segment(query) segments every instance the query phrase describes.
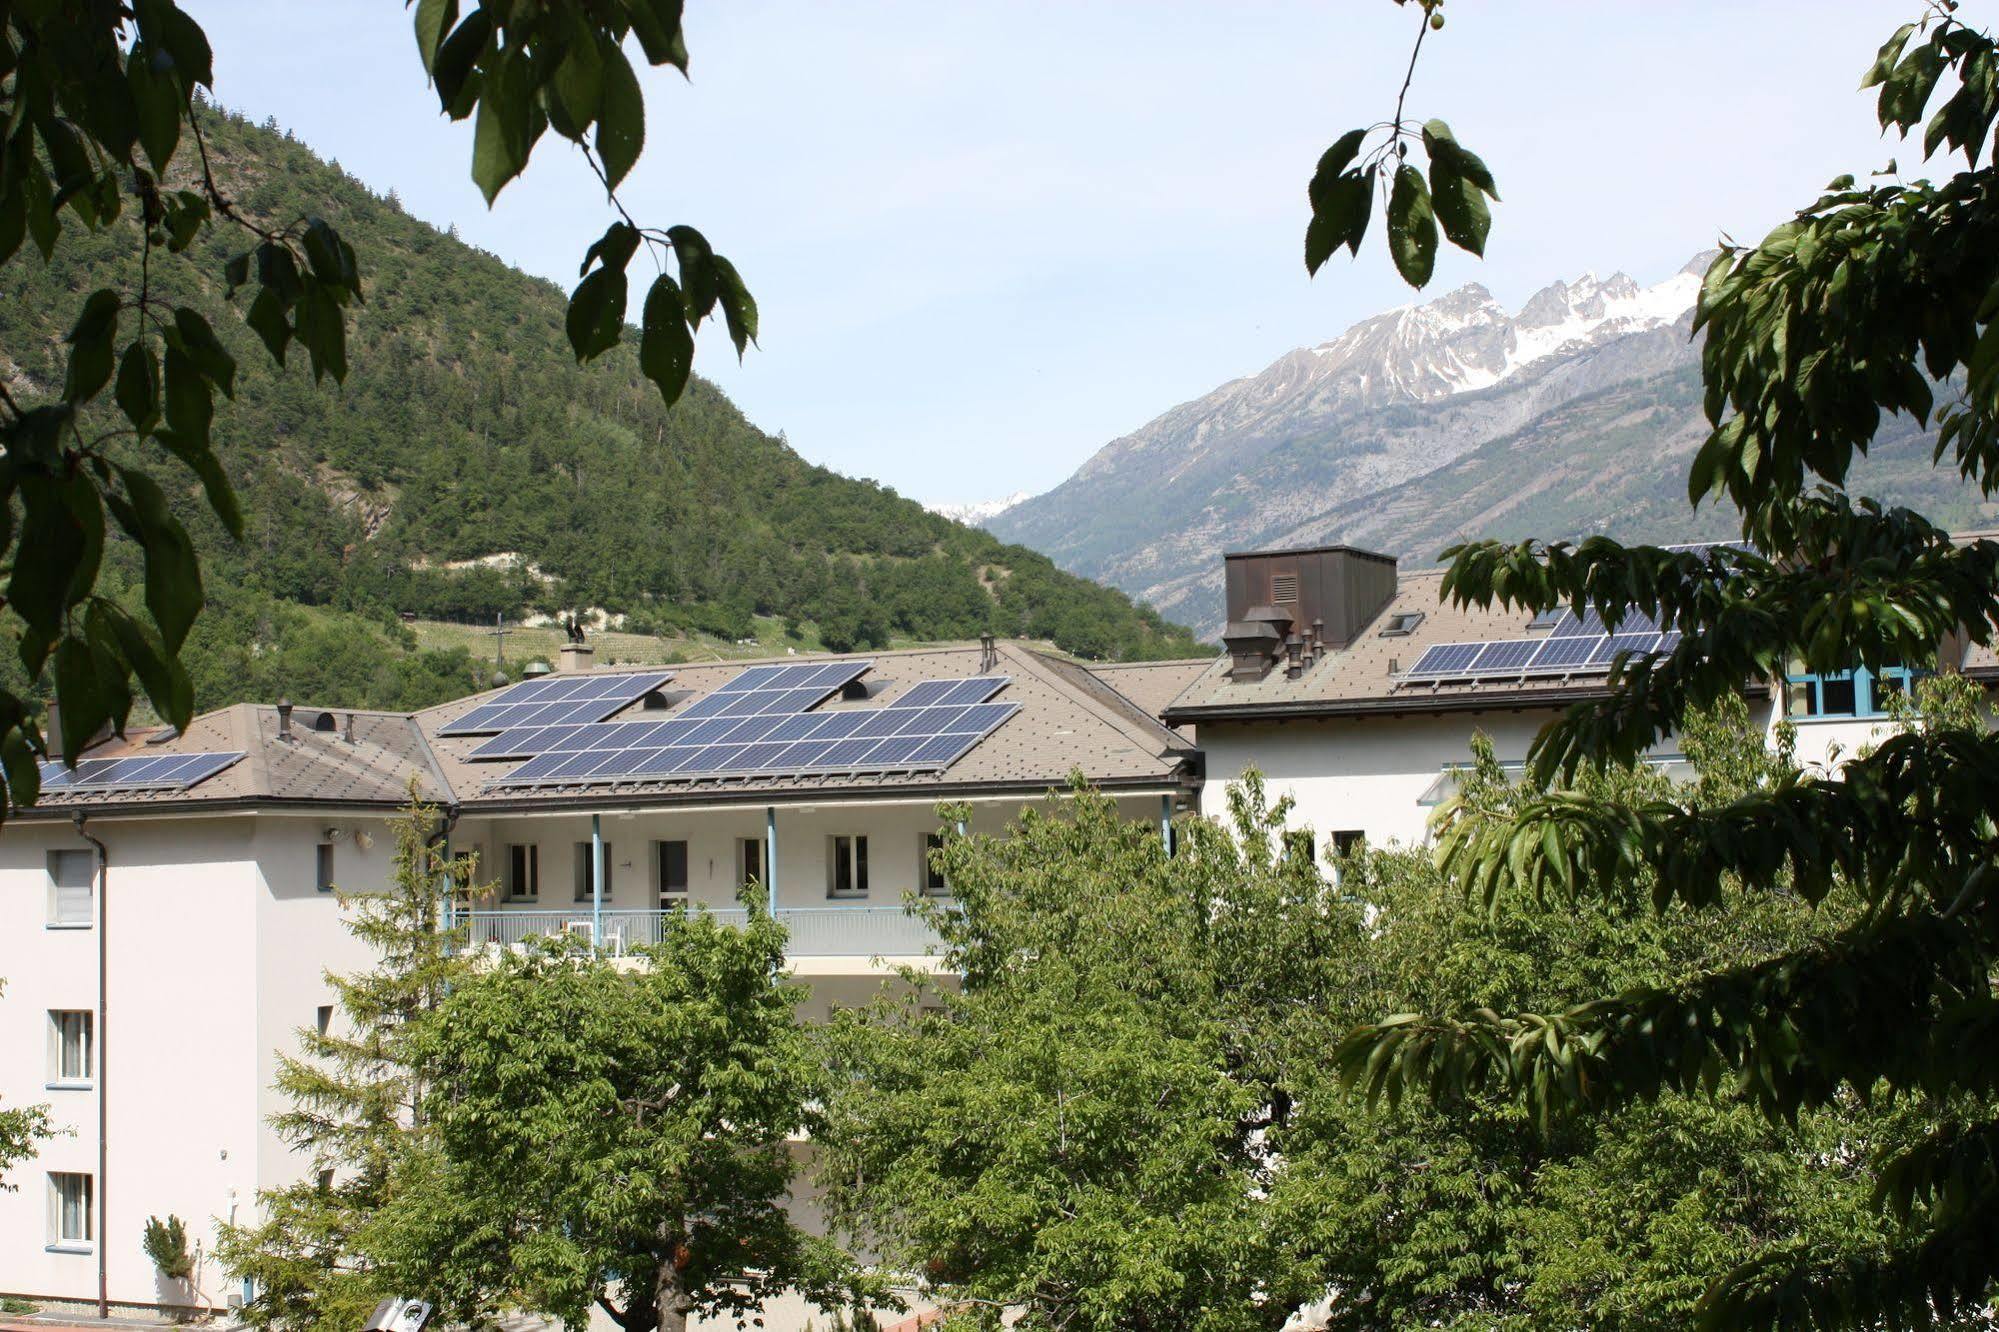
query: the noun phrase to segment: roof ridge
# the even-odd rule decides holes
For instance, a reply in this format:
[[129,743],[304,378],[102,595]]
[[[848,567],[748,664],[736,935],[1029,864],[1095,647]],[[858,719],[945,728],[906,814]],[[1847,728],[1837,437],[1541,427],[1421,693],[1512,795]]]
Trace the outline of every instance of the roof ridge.
[[[1136,744],[1156,744],[1157,748],[1146,751],[1158,758],[1181,743],[1181,738],[1155,720],[1143,726],[1120,710],[1109,706],[1085,688],[1079,688],[1059,673],[1063,670],[1074,669],[1089,675],[1088,667],[1058,659],[1014,643],[1004,644],[1010,654],[1023,662],[1042,679],[1070,694]],[[1117,694],[1107,683],[1096,682],[1104,689]],[[1144,715],[1136,705],[1124,700],[1130,707]]]

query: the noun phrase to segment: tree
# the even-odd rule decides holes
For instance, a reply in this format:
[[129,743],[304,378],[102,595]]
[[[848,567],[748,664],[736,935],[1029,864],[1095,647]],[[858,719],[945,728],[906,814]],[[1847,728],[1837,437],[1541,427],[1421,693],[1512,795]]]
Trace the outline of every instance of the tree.
[[1333,896],[1308,857],[1286,856],[1278,837],[1284,806],[1267,807],[1254,780],[1237,795],[1232,829],[1195,819],[1181,823],[1179,853],[1164,855],[1157,825],[1121,819],[1114,802],[1077,782],[1063,815],[1027,812],[1005,839],[950,836],[934,859],[952,885],[957,909],[930,911],[961,986],[912,975],[907,989],[837,1018],[827,1038],[833,1077],[820,1141],[830,1214],[897,1269],[916,1274],[969,1327],[1042,1329],[1274,1329],[1320,1288],[1313,1266],[1288,1244],[1268,1194],[1283,1168],[1277,1141],[1291,1115],[1294,1079],[1313,1048],[1319,1006],[1335,1002],[1363,925],[1358,910]]
[[417,1062],[435,1078],[422,1105],[436,1134],[436,1155],[411,1159],[367,1237],[372,1255],[451,1316],[467,1318],[513,1302],[582,1330],[595,1305],[628,1332],[680,1332],[693,1315],[748,1314],[773,1293],[796,1287],[824,1306],[866,1300],[877,1293],[830,1243],[804,1234],[784,1210],[793,1164],[790,1143],[808,1125],[807,1105],[819,1081],[795,1008],[803,992],[783,978],[785,931],[754,905],[747,928],[731,928],[706,913],[668,915],[658,944],[639,949],[635,967],[599,954],[550,947],[506,954],[456,987],[417,1039]]
[[[1566,910],[1642,872],[1658,909],[1712,910],[1734,887],[1822,904],[1851,891],[1861,908],[1820,939],[1692,976],[1538,1011],[1407,1014],[1360,1027],[1342,1049],[1348,1078],[1370,1092],[1446,1097],[1501,1089],[1549,1120],[1725,1090],[1778,1123],[1847,1099],[1924,1097],[1937,1122],[1918,1142],[1892,1147],[1880,1162],[1880,1200],[1897,1227],[1880,1253],[1852,1256],[1794,1235],[1741,1264],[1710,1291],[1704,1319],[1714,1327],[1915,1327],[1984,1310],[1999,1276],[1999,1118],[1993,1113],[1999,1036],[1999,886],[1989,794],[1999,776],[1999,741],[1982,724],[1908,728],[1830,774],[1788,773],[1712,807],[1677,793],[1641,800],[1552,789],[1497,823],[1449,812],[1439,851],[1450,874],[1475,896],[1516,909]],[[1905,136],[1925,120],[1922,155],[1963,152],[1965,168],[1945,180],[1859,184],[1849,175],[1754,247],[1726,246],[1707,275],[1696,316],[1711,432],[1691,467],[1690,499],[1726,499],[1740,511],[1742,544],[1690,551],[1586,542],[1473,543],[1453,550],[1444,594],[1462,603],[1597,609],[1607,624],[1641,611],[1684,635],[1670,655],[1623,661],[1610,698],[1571,709],[1537,738],[1531,761],[1539,777],[1630,762],[1695,708],[1793,666],[1816,672],[1905,664],[1951,669],[1965,644],[1990,645],[1999,613],[1999,542],[1954,539],[1918,515],[1847,494],[1840,486],[1888,411],[1937,425],[1937,455],[1989,492],[1999,487],[1999,174],[1991,154],[1999,48],[1942,0],[1888,39],[1867,74],[1883,127]]]
[[373,969],[353,975],[327,974],[336,997],[337,1022],[298,1030],[300,1053],[279,1058],[276,1086],[292,1105],[271,1118],[274,1129],[296,1151],[310,1154],[312,1169],[299,1183],[259,1192],[260,1221],[223,1227],[217,1254],[226,1270],[254,1283],[256,1294],[242,1312],[253,1327],[296,1332],[358,1328],[389,1289],[365,1248],[364,1236],[393,1191],[402,1161],[434,1151],[434,1133],[423,1115],[427,1076],[415,1054],[415,1034],[468,972],[461,932],[444,928],[454,894],[477,891],[473,857],[443,857],[438,849],[444,830],[437,810],[421,802],[413,780],[409,808],[395,825],[396,847],[389,884],[383,893],[335,889],[350,933],[379,958]]
[[[216,177],[202,129],[214,83],[213,54],[203,29],[172,0],[77,4],[3,0],[0,20],[0,264],[26,261],[24,239],[46,265],[66,236],[109,228],[129,204],[140,216],[141,262],[136,290],[100,287],[84,298],[68,336],[66,375],[54,401],[22,402],[0,385],[0,497],[12,519],[0,527],[0,559],[11,567],[4,610],[19,624],[19,654],[31,678],[50,668],[60,709],[61,752],[73,756],[106,723],[122,732],[133,702],[133,680],[167,722],[184,727],[193,711],[192,689],[179,652],[203,601],[199,558],[162,482],[148,469],[171,457],[199,481],[213,514],[233,537],[244,536],[243,511],[210,437],[215,395],[234,396],[237,363],[202,313],[165,297],[164,270],[210,229],[227,227],[243,241],[223,269],[230,292],[252,289],[243,318],[280,366],[294,342],[306,350],[314,377],[346,378],[346,309],[364,298],[356,252],[325,219],[307,214],[273,227],[252,219]],[[449,117],[475,120],[471,173],[489,202],[520,172],[548,128],[578,146],[619,217],[587,251],[567,309],[566,335],[579,361],[599,356],[623,338],[629,263],[643,244],[662,265],[643,302],[638,362],[669,404],[686,388],[698,324],[718,312],[740,356],[756,331],[756,307],[736,270],[692,227],[641,228],[616,197],[644,142],[644,99],[623,45],[633,37],[648,64],[688,68],[679,0],[476,1],[462,16],[457,0],[415,0],[417,54]],[[0,689],[0,810],[35,802],[47,743],[23,693]],[[97,589],[109,522],[144,552],[143,614]]]
[[[0,1108],[0,1189],[12,1189],[16,1186],[6,1182],[6,1172],[21,1161],[31,1158],[38,1149],[37,1144],[54,1135],[46,1105]],[[4,992],[4,982],[0,982],[0,992]]]

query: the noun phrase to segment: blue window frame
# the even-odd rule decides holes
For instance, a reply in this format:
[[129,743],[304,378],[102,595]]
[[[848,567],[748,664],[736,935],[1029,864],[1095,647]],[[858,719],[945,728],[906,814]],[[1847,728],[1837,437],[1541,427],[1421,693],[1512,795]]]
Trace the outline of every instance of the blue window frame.
[[1884,668],[1877,672],[1861,668],[1843,672],[1809,673],[1794,668],[1786,677],[1786,715],[1794,718],[1877,717],[1888,713],[1893,697],[1907,693],[1924,672],[1904,667]]

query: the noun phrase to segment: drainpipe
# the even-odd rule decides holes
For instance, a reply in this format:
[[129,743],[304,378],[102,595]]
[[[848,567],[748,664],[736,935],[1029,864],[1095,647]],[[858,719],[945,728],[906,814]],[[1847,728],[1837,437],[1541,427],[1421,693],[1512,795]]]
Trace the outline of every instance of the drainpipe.
[[95,848],[97,864],[97,895],[98,986],[96,1024],[93,1040],[95,1048],[95,1076],[98,1119],[98,1158],[95,1188],[96,1227],[93,1237],[96,1251],[98,1287],[97,1318],[108,1319],[108,1152],[108,1063],[107,1059],[108,997],[108,850],[105,843],[87,830],[85,813],[80,809],[72,814],[76,833]]
[[778,841],[774,806],[766,806],[766,831],[765,872],[768,906],[772,918],[776,919],[778,907],[777,863]]
[[1160,825],[1162,850],[1170,857],[1172,853],[1172,795],[1163,793],[1160,799]]
[[601,814],[592,813],[592,908],[593,946],[600,947],[603,939],[602,924],[602,893],[605,875],[605,860],[601,826]]
[[[460,810],[455,803],[444,806],[439,824],[426,839],[426,847],[433,851],[432,864],[450,859],[450,835],[459,817]],[[448,933],[455,923],[452,913],[453,909],[451,894],[446,892],[439,906],[439,933]],[[350,726],[352,716],[349,712]]]

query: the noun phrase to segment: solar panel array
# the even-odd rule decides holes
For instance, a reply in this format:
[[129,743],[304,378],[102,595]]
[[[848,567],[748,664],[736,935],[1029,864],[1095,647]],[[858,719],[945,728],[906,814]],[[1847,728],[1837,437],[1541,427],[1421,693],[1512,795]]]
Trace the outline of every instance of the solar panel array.
[[672,671],[654,671],[601,674],[550,676],[513,685],[494,698],[439,728],[438,735],[449,736],[486,734],[524,727],[600,721],[673,679]]
[[243,751],[160,754],[81,760],[73,770],[56,761],[40,764],[40,783],[44,792],[78,791],[91,792],[158,789],[165,790],[185,789],[221,772],[244,757]]
[[622,780],[696,780],[775,775],[799,776],[945,769],[1019,710],[1016,704],[988,701],[1010,682],[1001,676],[918,682],[885,707],[816,712],[811,709],[855,680],[872,665],[866,661],[751,668],[667,720],[587,723],[526,728],[497,736],[471,751],[474,759],[526,758],[520,766],[493,781],[494,786],[594,783]]
[[1619,654],[1671,653],[1680,640],[1680,633],[1649,628],[1641,631],[1604,634],[1601,629],[1563,633],[1560,627],[1548,637],[1436,644],[1428,648],[1402,678],[1406,680],[1492,678],[1600,673],[1608,671]]

